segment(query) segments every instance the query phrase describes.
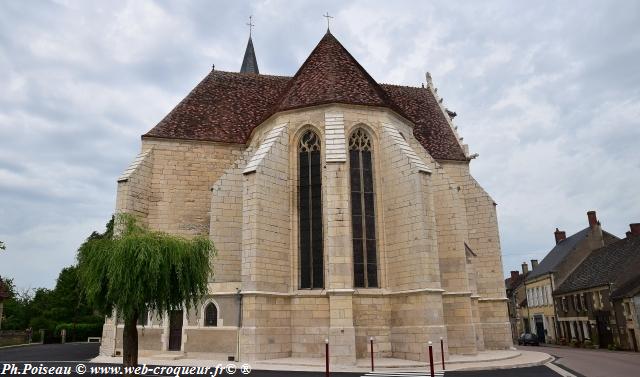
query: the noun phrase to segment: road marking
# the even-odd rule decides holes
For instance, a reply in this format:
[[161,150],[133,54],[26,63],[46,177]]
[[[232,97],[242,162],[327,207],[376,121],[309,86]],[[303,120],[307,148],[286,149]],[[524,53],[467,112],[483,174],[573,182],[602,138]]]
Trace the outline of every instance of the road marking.
[[552,370],[557,373],[561,376],[566,377],[577,377],[577,376],[554,364],[552,363],[554,362],[548,362],[550,363],[546,363],[545,365]]
[[[387,371],[382,372],[370,372],[363,375],[360,377],[429,377],[431,376],[430,372],[426,372],[422,371],[418,372],[385,372]],[[440,377],[444,376],[445,371],[436,371],[433,376]]]

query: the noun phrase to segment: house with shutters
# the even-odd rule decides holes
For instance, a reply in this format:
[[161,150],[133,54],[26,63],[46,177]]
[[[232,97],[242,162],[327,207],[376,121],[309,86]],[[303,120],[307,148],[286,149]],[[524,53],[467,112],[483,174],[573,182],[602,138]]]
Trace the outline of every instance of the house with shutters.
[[[472,157],[452,121],[456,114],[446,109],[428,73],[422,85],[404,86],[377,83],[329,30],[292,77],[261,74],[251,37],[239,73],[212,69],[184,99],[142,137],[140,153],[118,180],[116,211],[135,214],[149,228],[185,236],[206,235],[214,242],[218,254],[211,262],[214,273],[209,282],[209,293],[197,309],[148,314],[139,325],[140,355],[172,351],[187,357],[246,361],[290,357],[324,357],[325,338],[332,346],[331,362],[349,365],[368,355],[368,339],[374,337],[377,355],[424,361],[426,342],[445,338],[445,354],[473,354],[486,349],[507,349],[513,345],[504,288],[496,204],[469,172]],[[100,353],[114,356],[121,352],[123,327],[116,313],[105,321]]]
[[618,240],[616,236],[603,230],[595,211],[587,211],[588,226],[568,237],[565,231],[560,231],[557,227],[554,233],[555,245],[539,264],[537,260],[532,260],[532,270],[527,276],[524,283],[526,294],[526,300],[520,308],[520,314],[525,332],[535,333],[541,342],[555,343],[559,341],[561,332],[558,325],[557,310],[553,301],[553,293],[567,278],[593,251]]
[[596,345],[603,348],[613,347],[637,351],[640,343],[640,330],[638,318],[640,298],[640,224],[630,224],[630,229],[625,238],[612,243],[591,253],[567,278],[554,292],[555,305],[558,315],[559,334],[569,342]]

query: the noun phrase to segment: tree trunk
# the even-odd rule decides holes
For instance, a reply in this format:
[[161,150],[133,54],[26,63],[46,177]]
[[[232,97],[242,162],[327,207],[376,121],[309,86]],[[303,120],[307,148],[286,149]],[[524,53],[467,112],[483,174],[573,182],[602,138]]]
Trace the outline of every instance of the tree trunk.
[[136,312],[133,316],[125,321],[123,336],[123,367],[138,367],[138,335],[136,326],[138,318],[138,313]]

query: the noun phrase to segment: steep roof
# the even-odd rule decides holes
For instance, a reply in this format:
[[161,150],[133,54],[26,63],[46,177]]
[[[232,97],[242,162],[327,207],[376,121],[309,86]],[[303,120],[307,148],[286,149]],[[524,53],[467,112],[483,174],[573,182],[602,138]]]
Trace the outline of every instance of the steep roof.
[[242,73],[248,73],[259,74],[259,71],[251,35],[248,41],[243,60],[240,71]]
[[386,97],[386,93],[331,33],[327,32],[314,49],[290,81],[280,100],[276,110],[280,111],[329,103],[341,103],[393,107],[392,103]]
[[[276,112],[328,103],[341,103],[370,106],[388,107],[415,124],[414,135],[435,159],[458,160],[463,161],[468,160],[430,89],[412,87],[378,84],[337,40],[332,34],[327,33],[293,77],[212,71],[163,119],[142,137],[152,137],[239,143],[247,143],[253,129]],[[253,45],[250,39],[246,51]]]
[[288,77],[261,75],[252,75],[219,71],[211,71],[173,110],[152,129],[143,136],[180,139],[212,141],[243,144],[247,142],[251,132],[261,121],[266,113],[275,105],[279,96],[289,79]]
[[554,271],[559,264],[577,247],[580,242],[587,238],[591,227],[588,227],[574,234],[558,243],[545,257],[539,264],[537,267],[530,272],[526,280],[528,281],[548,273]]
[[640,277],[640,237],[629,237],[617,241],[609,245],[594,251],[576,268],[556,291],[555,293],[564,293],[606,285],[613,282],[613,287],[625,288],[629,289],[634,287],[627,287],[627,281],[632,283]]
[[393,101],[416,126],[414,129],[414,135],[419,142],[429,151],[430,155],[436,159],[457,160],[465,160],[466,156],[460,145],[436,99],[430,90],[423,88],[382,84],[382,87]]

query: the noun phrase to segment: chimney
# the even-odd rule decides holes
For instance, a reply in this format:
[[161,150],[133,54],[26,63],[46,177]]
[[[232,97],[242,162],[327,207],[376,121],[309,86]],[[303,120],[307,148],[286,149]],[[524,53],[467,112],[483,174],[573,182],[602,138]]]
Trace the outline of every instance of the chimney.
[[564,231],[559,231],[559,230],[557,227],[554,233],[556,244],[557,244],[566,239],[566,232]]
[[592,229],[593,228],[597,225],[599,225],[595,211],[588,211],[587,214],[589,225]]
[[513,281],[518,278],[519,274],[519,271],[512,271],[510,272],[511,274],[511,280]]
[[523,262],[522,265],[522,271],[525,276],[528,272],[529,272],[527,263],[525,262]]
[[640,223],[633,223],[629,225],[630,227],[630,232],[627,233],[633,236],[640,236]]
[[533,259],[532,258],[531,263],[532,270],[536,270],[535,269],[538,265],[538,261],[537,259]]

